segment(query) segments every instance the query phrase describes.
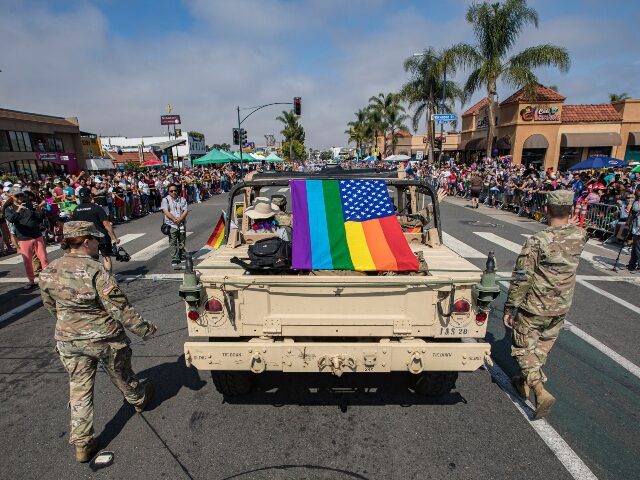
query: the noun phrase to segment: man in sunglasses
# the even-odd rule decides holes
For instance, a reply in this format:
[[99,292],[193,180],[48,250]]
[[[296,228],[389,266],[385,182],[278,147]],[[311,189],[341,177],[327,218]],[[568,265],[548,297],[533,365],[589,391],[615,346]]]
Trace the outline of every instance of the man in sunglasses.
[[172,183],[168,185],[168,194],[162,201],[161,208],[164,213],[164,223],[170,226],[169,241],[171,256],[171,264],[174,269],[178,269],[185,256],[186,224],[186,218],[188,214],[188,209],[186,200],[180,195],[176,184]]

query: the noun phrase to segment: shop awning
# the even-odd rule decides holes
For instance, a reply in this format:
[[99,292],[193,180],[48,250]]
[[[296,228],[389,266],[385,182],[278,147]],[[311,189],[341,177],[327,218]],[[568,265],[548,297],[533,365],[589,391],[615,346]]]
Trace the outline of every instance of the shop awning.
[[544,135],[538,134],[533,134],[526,139],[523,146],[523,149],[544,149],[549,147],[548,141]]
[[480,137],[482,138],[477,138],[469,140],[465,146],[464,149],[468,151],[484,150],[486,149],[487,141],[486,137]]
[[640,146],[640,132],[630,132],[629,135],[628,141],[628,145],[636,146]]
[[617,146],[621,145],[621,138],[619,133],[613,132],[603,132],[601,133],[563,133],[561,137],[561,147],[585,147],[608,146]]
[[87,170],[94,171],[115,170],[114,162],[110,159],[102,158],[92,158],[86,160]]
[[174,140],[163,142],[158,143],[150,145],[148,146],[156,150],[160,150],[163,151],[176,146],[186,144],[186,139],[176,139],[178,140]]

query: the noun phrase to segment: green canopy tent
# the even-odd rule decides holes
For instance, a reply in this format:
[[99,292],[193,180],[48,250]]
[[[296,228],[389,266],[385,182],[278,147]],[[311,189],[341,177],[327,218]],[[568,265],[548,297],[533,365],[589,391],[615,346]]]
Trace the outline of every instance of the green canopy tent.
[[[243,163],[253,163],[257,161],[249,154],[249,153],[243,152],[242,159]],[[237,152],[233,151],[233,155],[236,160],[236,162],[240,162],[240,155],[239,151]]]
[[278,155],[273,152],[271,152],[265,159],[266,161],[273,162],[284,162],[284,159],[280,158]]
[[235,156],[230,153],[215,149],[210,150],[207,154],[193,161],[193,165],[225,164],[233,162],[238,161]]

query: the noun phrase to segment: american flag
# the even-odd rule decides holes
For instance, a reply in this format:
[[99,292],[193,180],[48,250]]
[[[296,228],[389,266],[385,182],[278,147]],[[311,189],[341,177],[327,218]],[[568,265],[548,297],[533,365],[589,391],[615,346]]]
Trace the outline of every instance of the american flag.
[[344,221],[363,221],[385,217],[394,214],[394,208],[388,193],[386,183],[380,180],[339,180],[341,200],[344,216]]

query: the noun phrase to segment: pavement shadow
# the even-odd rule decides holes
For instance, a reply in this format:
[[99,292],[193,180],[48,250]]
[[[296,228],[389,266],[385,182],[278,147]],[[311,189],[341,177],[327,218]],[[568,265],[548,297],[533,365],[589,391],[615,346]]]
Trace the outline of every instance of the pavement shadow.
[[[40,298],[40,290],[36,288],[27,291],[22,289],[22,285],[18,287],[8,290],[0,294],[0,315],[4,314],[36,298]],[[37,302],[36,303],[0,323],[0,329],[4,328],[41,307],[41,303]]]
[[284,406],[289,405],[312,406],[338,406],[345,413],[350,406],[377,406],[396,405],[407,407],[418,405],[447,405],[466,404],[467,400],[457,391],[438,397],[425,397],[409,389],[411,377],[407,373],[365,374],[346,374],[339,378],[328,374],[306,373],[288,373],[272,372],[260,374],[257,378],[256,385],[251,394],[235,397],[225,397],[225,402],[231,404]]
[[[141,371],[137,373],[138,378],[153,382],[155,386],[155,394],[145,411],[152,411],[166,401],[176,396],[183,387],[196,391],[204,387],[208,383],[201,379],[196,369],[188,368],[182,354],[176,361],[163,363]],[[105,426],[101,433],[96,437],[100,448],[105,448],[116,438],[128,422],[135,414],[134,407],[123,401],[122,405],[114,416]]]
[[141,275],[146,275],[149,271],[148,267],[146,265],[142,265],[135,268],[133,268],[126,270],[120,270],[114,273],[118,276],[131,277]]

